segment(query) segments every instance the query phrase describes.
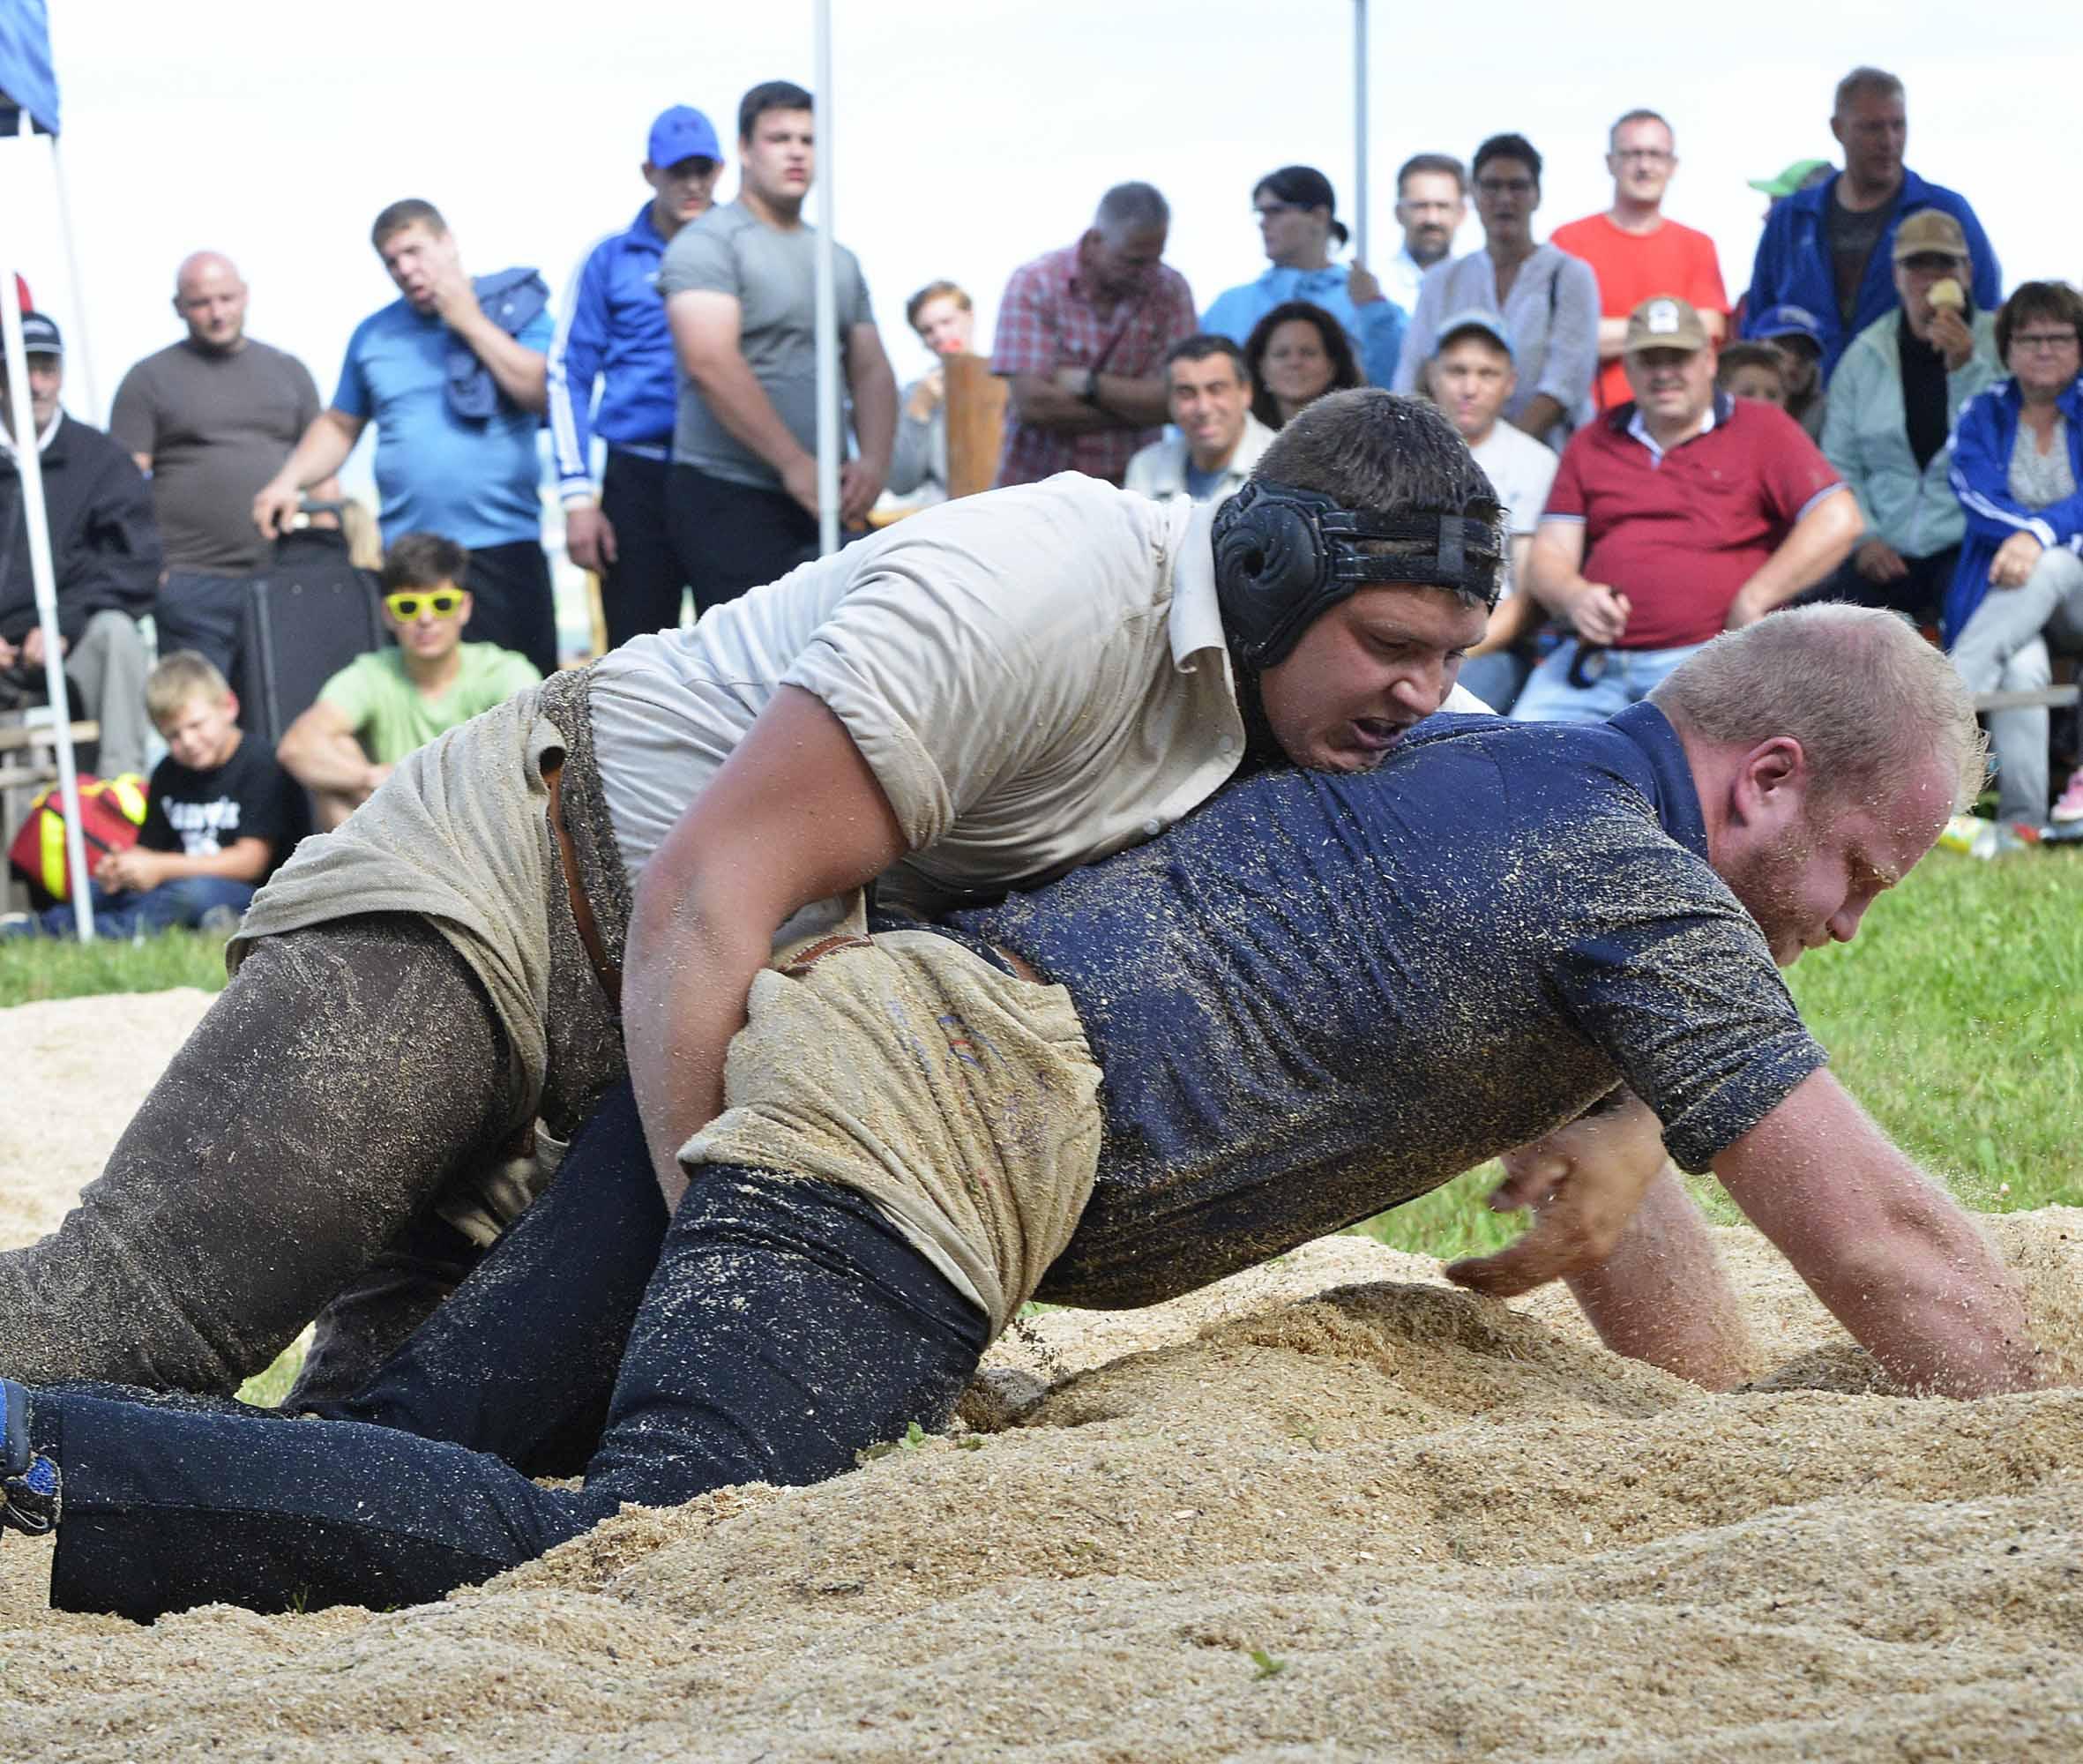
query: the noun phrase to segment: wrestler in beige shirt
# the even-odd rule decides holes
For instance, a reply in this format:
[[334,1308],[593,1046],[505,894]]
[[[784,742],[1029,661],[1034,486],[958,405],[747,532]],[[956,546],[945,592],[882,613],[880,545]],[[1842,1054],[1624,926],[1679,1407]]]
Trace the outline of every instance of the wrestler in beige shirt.
[[[623,646],[597,666],[591,702],[602,788],[638,898],[631,930],[623,1027],[661,1180],[673,1186],[677,1147],[720,1101],[720,1049],[738,1019],[743,988],[777,937],[797,938],[838,913],[813,861],[785,875],[775,861],[843,822],[851,860],[832,874],[848,886],[872,854],[883,897],[926,912],[1042,881],[1159,833],[1219,789],[1242,763],[1246,736],[1217,602],[1208,506],[1155,504],[1094,480],[1069,475],[943,505],[713,611],[691,631],[660,633]],[[1262,676],[1269,719],[1281,750],[1304,765],[1352,770],[1375,763],[1401,728],[1441,704],[1468,610],[1444,594],[1392,590],[1344,603],[1380,608],[1395,628],[1353,639],[1369,656],[1355,684],[1305,645]],[[706,797],[737,774],[727,807]],[[1447,708],[1483,708],[1462,693]]]

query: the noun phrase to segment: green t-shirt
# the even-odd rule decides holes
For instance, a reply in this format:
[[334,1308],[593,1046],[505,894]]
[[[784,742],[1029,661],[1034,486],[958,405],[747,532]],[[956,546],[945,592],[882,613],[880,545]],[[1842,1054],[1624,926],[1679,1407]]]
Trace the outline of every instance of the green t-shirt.
[[406,672],[401,651],[393,646],[363,654],[329,678],[318,697],[343,713],[374,764],[393,764],[447,730],[501,703],[520,689],[540,684],[540,674],[524,656],[491,643],[464,643],[459,646],[460,669],[447,691],[437,698],[423,697]]

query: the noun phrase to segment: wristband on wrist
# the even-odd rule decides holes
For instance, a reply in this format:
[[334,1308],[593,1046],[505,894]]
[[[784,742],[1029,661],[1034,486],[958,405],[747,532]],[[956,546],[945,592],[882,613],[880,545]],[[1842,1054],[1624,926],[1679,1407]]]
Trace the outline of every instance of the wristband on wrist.
[[1085,387],[1079,395],[1081,400],[1096,408],[1100,406],[1097,368],[1087,368]]

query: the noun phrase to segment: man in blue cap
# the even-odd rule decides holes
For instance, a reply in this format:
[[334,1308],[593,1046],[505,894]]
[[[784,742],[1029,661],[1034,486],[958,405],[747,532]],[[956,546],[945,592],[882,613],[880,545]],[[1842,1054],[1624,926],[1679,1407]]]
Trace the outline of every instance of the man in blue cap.
[[1826,411],[1822,368],[1825,343],[1823,322],[1814,312],[1795,303],[1781,303],[1766,309],[1751,319],[1745,328],[1750,338],[1772,345],[1782,360],[1787,396],[1785,409],[1819,445]]
[[[708,210],[723,161],[717,133],[703,111],[680,104],[661,112],[651,127],[642,175],[654,193],[627,228],[600,240],[576,273],[548,360],[549,415],[566,524],[566,549],[574,564],[600,573],[609,645],[678,623],[688,573],[676,552],[665,518],[665,493],[678,396],[674,348],[656,277],[667,245],[685,224]],[[595,431],[607,445],[606,466],[596,485],[589,443]],[[604,380],[598,411],[590,415],[596,380]]]

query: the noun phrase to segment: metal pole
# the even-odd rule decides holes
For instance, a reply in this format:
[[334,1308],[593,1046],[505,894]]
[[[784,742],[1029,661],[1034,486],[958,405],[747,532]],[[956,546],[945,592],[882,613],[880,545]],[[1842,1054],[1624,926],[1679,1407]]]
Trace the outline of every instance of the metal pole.
[[1355,0],[1355,44],[1354,48],[1355,173],[1353,239],[1355,258],[1362,263],[1369,263],[1369,142],[1368,0]]
[[83,942],[93,937],[93,923],[70,724],[69,705],[60,649],[56,587],[36,427],[33,413],[19,304],[4,271],[0,273],[0,338],[4,342],[15,466],[19,474],[35,603],[43,639],[46,685],[54,723],[61,798],[64,811],[66,853],[76,929]]
[[833,108],[830,0],[814,0],[816,131],[815,278],[817,435],[820,555],[830,555],[839,547],[839,487],[840,454],[843,444],[840,423],[832,191]]

